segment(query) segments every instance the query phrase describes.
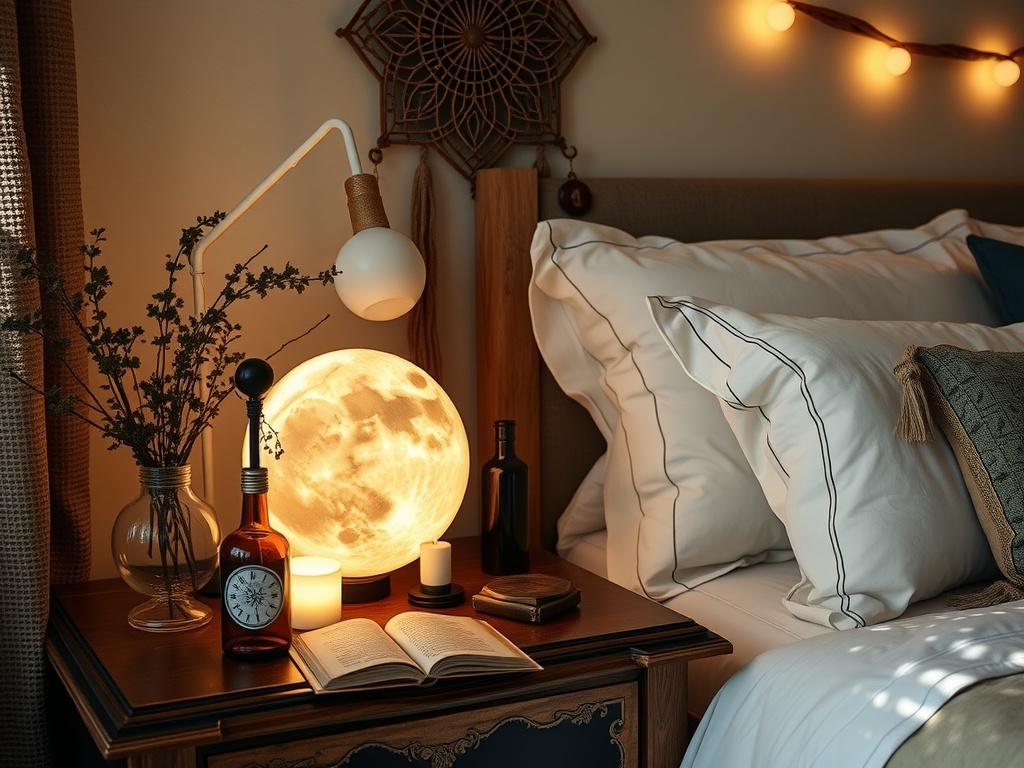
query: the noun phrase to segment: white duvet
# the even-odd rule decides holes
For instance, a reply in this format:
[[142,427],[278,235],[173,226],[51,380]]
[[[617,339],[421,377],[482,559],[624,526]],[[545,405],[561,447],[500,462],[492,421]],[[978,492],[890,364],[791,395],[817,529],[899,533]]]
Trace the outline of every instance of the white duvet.
[[720,689],[697,729],[681,765],[685,768],[798,768],[809,765],[824,768],[863,768],[884,766],[893,752],[951,697],[974,682],[1024,671],[1024,600],[984,609],[934,614],[818,636],[767,651],[749,663]]

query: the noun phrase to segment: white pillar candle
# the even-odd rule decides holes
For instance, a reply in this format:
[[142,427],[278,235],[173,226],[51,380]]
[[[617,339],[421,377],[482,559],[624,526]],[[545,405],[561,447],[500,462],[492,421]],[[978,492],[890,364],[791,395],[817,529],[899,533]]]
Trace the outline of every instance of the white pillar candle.
[[426,587],[443,587],[451,584],[451,544],[443,541],[425,542],[420,544],[420,583]]
[[298,629],[314,629],[339,621],[341,617],[341,590],[342,584],[340,563],[332,558],[310,556],[293,557],[290,562],[292,627]]

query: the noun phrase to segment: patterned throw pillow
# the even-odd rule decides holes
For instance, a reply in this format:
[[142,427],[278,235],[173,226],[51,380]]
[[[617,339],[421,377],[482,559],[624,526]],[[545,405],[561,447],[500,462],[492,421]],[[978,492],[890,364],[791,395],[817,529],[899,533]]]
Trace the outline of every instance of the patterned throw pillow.
[[895,372],[904,387],[903,402],[897,433],[911,442],[931,439],[931,419],[937,423],[953,449],[978,516],[1004,580],[951,593],[949,603],[955,608],[971,608],[1024,598],[1024,352],[970,351],[947,345],[931,347],[908,347]]

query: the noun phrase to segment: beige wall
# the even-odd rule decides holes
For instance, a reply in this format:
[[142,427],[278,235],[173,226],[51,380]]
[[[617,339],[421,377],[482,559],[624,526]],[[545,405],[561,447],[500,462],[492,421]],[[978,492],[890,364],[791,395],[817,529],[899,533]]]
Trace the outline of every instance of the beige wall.
[[[564,134],[580,151],[574,167],[579,176],[641,175],[835,177],[1024,177],[1024,81],[1006,91],[978,84],[981,65],[922,59],[899,80],[865,75],[866,59],[878,51],[878,43],[840,33],[802,17],[787,35],[766,34],[759,21],[767,0],[575,0],[573,7],[597,39],[563,85]],[[329,116],[349,121],[365,155],[378,136],[378,83],[335,29],[348,23],[362,0],[76,0],[74,7],[79,72],[82,176],[87,228],[107,228],[106,254],[116,281],[110,308],[114,322],[139,323],[148,296],[161,286],[164,253],[174,249],[181,229],[202,213],[229,209]],[[327,265],[350,232],[341,185],[347,169],[337,136],[324,141],[208,252],[212,274],[269,243],[271,258],[314,271]],[[473,205],[466,182],[435,155],[432,162],[438,201],[437,242],[441,256],[439,324],[445,362],[444,384],[475,436],[472,238]],[[328,313],[332,317],[320,330],[276,358],[279,375],[309,356],[334,348],[364,346],[405,354],[405,323],[372,324],[348,314],[328,288],[301,297],[278,296],[240,312],[246,353],[263,356]],[[904,41],[955,42],[1007,51],[1024,44],[1024,5],[1017,0],[832,0],[823,4],[862,17]],[[94,578],[113,575],[107,543],[112,518],[138,487],[131,457],[122,450],[110,453],[96,439],[93,452]],[[242,406],[231,401],[217,423],[218,509],[225,529],[235,526]],[[418,151],[412,147],[389,148],[379,172],[392,226],[408,232],[410,188]],[[453,535],[477,530],[476,466]],[[502,164],[531,164],[532,150],[517,149]],[[548,154],[554,175],[567,173],[566,162],[556,153]]]

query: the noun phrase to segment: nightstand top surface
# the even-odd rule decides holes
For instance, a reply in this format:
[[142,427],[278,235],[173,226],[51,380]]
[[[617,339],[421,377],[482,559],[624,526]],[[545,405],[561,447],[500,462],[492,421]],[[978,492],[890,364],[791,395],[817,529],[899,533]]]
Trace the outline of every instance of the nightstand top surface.
[[[224,712],[258,712],[318,700],[289,658],[246,663],[223,656],[220,647],[219,599],[202,598],[214,607],[214,620],[202,629],[160,635],[133,629],[127,623],[127,612],[143,598],[117,578],[55,587],[46,650],[68,689],[78,688],[111,743],[120,736],[166,726],[171,719],[195,729],[208,720],[211,728]],[[656,652],[724,643],[688,618],[547,553],[533,552],[530,570],[569,579],[581,589],[581,606],[542,624],[521,623],[474,611],[470,598],[492,577],[480,571],[478,538],[453,540],[452,580],[464,586],[467,602],[440,612],[482,617],[547,668],[569,659]],[[397,612],[411,610],[406,593],[418,585],[418,561],[392,573],[392,596],[373,603],[344,605],[343,619],[361,616],[383,623]],[[368,700],[393,698],[397,689],[328,695],[343,696],[364,706]],[[428,696],[444,693],[443,685],[413,695]]]

